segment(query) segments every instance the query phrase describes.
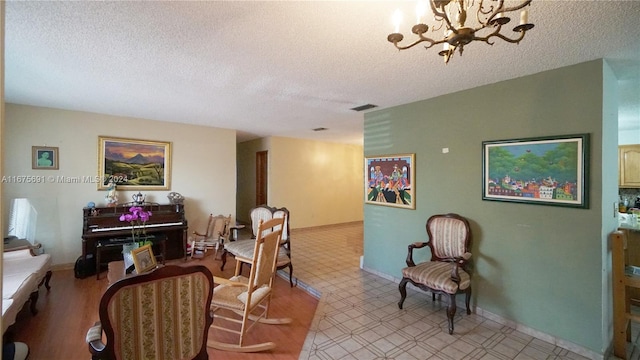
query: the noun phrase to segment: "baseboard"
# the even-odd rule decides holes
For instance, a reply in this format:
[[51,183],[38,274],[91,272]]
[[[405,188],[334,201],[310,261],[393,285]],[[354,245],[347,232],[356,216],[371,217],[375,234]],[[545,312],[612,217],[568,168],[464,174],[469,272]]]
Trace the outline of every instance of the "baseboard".
[[352,222],[348,222],[332,224],[313,226],[309,227],[297,228],[293,228],[292,227],[291,232],[296,232],[313,231],[325,228],[330,228],[334,229],[337,227],[342,227],[340,226],[348,227],[359,224],[363,224],[363,221],[354,221]]
[[[476,306],[474,306],[471,311],[487,319],[516,330],[538,339],[545,341],[573,352],[590,359],[595,360],[601,360],[605,359],[604,354],[599,354],[593,351],[573,343],[531,328],[485,310]],[[362,270],[380,277],[398,284],[401,279],[387,275],[361,265]],[[456,300],[457,305],[462,308],[465,308],[464,299]],[[424,291],[409,283],[408,286],[418,291]]]

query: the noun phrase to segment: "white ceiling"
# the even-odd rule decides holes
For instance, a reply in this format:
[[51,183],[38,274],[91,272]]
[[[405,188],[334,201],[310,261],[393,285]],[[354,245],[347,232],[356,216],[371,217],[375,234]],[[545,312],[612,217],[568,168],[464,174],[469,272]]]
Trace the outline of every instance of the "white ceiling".
[[[349,108],[369,103],[385,108],[599,58],[610,60],[620,84],[620,128],[640,128],[640,1],[557,1],[533,0],[528,18],[535,26],[518,46],[497,39],[493,47],[483,43],[468,44],[461,58],[457,53],[446,67],[436,49],[426,50],[419,45],[409,50],[398,51],[385,39],[392,30],[391,15],[397,7],[403,9],[406,19],[402,31],[408,39],[415,2],[397,1],[238,1],[161,2],[157,1],[107,2],[99,1],[63,2],[7,1],[6,6],[5,70],[5,102],[237,129],[239,142],[265,136],[279,136],[362,144],[364,115]],[[312,132],[317,127],[329,128],[323,132]],[[515,93],[513,98],[495,101],[518,101]]]

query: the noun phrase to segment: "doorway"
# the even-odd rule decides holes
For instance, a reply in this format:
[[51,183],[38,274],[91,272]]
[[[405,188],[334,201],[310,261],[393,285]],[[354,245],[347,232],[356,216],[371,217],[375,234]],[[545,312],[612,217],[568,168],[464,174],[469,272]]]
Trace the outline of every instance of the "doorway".
[[260,151],[256,153],[256,201],[255,205],[258,206],[267,204],[268,172],[268,151]]

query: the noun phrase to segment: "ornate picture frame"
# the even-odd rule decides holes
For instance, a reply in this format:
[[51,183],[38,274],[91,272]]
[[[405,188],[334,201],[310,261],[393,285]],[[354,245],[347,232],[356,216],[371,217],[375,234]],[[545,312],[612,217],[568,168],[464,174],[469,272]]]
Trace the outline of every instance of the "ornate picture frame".
[[38,146],[32,146],[32,169],[43,170],[59,170],[59,154],[58,156],[59,149],[58,147]]
[[135,269],[137,274],[141,274],[150,270],[154,269],[157,265],[157,263],[150,243],[131,251],[133,259]]
[[482,199],[486,200],[581,208],[588,208],[589,172],[589,134],[578,134],[492,141],[484,141],[482,157],[483,165],[483,188]]
[[171,174],[171,142],[108,137],[99,135],[98,142],[98,190],[109,189],[110,182],[114,183],[119,190],[170,190]]
[[415,153],[401,154],[377,156],[365,157],[365,188],[364,195],[366,204],[371,204],[395,207],[409,209],[415,209]]

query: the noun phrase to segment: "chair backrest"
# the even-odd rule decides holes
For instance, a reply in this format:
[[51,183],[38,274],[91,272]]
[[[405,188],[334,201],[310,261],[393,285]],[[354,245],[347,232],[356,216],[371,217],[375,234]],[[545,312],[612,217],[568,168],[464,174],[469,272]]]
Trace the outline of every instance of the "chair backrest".
[[255,243],[253,263],[257,265],[251,267],[251,271],[248,283],[253,285],[249,292],[254,291],[262,287],[267,287],[272,288],[272,283],[276,269],[276,265],[278,253],[279,245],[281,241],[282,231],[285,225],[284,218],[274,218],[266,221],[262,220],[258,223],[257,235]]
[[252,225],[252,229],[253,237],[257,237],[258,227],[260,220],[269,220],[273,218],[284,218],[284,227],[282,230],[282,240],[285,241],[289,239],[289,221],[290,215],[288,209],[284,207],[280,208],[270,207],[266,205],[262,205],[251,209],[250,216]]
[[206,343],[208,331],[213,319],[210,310],[213,286],[213,275],[205,266],[177,266],[173,265],[159,268],[149,273],[128,277],[113,283],[102,296],[99,309],[100,321],[106,337],[106,347],[103,354],[110,359],[208,359]]
[[434,215],[429,218],[426,225],[429,240],[428,244],[431,249],[432,256],[431,261],[439,261],[446,260],[461,256],[468,251],[471,243],[471,234],[468,221],[463,217],[457,214],[446,214]]
[[222,215],[212,216],[210,219],[209,225],[210,231],[207,232],[207,237],[216,239],[220,237],[227,238],[230,232],[231,213],[227,216]]

